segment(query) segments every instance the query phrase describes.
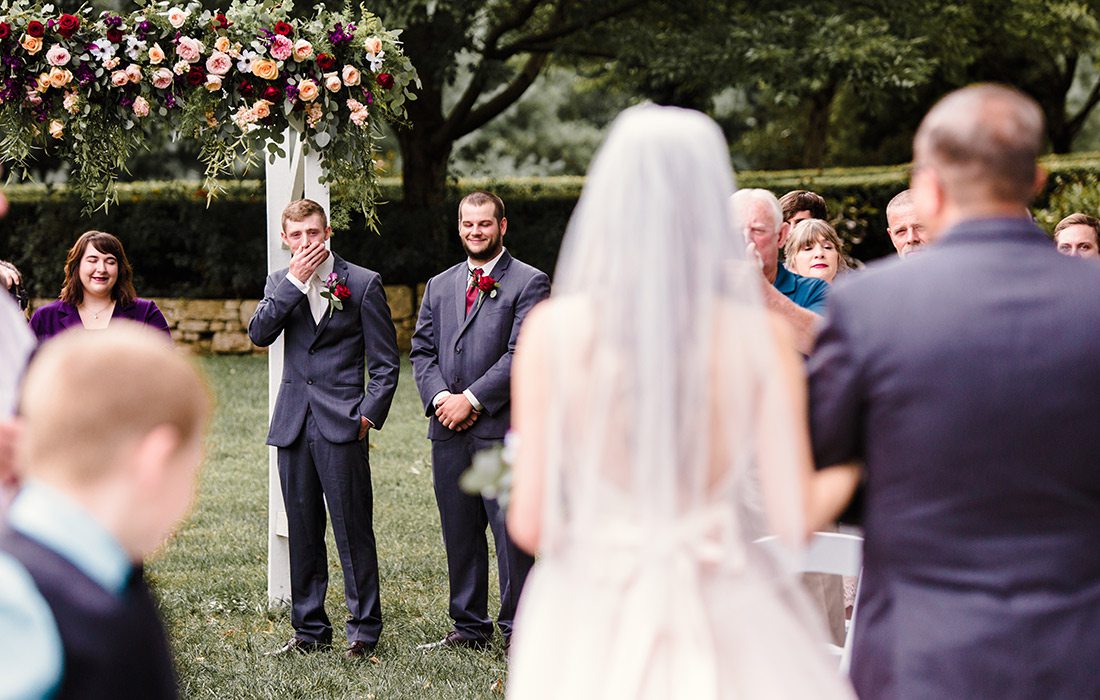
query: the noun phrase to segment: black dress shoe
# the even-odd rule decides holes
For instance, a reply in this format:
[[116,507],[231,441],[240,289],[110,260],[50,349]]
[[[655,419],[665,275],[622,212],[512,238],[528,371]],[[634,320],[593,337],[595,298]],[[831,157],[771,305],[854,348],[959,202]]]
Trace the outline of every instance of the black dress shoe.
[[368,658],[375,652],[375,644],[363,641],[354,641],[349,645],[344,654],[346,658],[356,660]]
[[278,649],[268,653],[264,656],[283,656],[296,653],[303,654],[323,651],[331,648],[331,644],[323,642],[304,640],[293,636],[288,642]]
[[489,641],[485,639],[470,638],[462,636],[458,631],[450,631],[441,641],[419,645],[416,649],[427,650],[445,648],[465,648],[483,650],[489,647]]

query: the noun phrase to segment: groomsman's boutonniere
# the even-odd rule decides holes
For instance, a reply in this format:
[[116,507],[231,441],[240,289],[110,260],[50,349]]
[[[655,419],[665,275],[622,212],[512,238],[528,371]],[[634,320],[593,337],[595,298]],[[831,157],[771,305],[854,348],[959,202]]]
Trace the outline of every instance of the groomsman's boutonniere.
[[481,275],[477,281],[478,290],[483,294],[488,294],[489,298],[495,298],[500,285],[495,279],[487,275]]
[[347,300],[351,297],[351,293],[349,289],[346,285],[347,278],[339,279],[336,273],[332,272],[328,277],[325,283],[324,288],[320,293],[320,296],[328,301],[329,305],[329,317],[333,316],[334,310],[343,310],[343,302]]

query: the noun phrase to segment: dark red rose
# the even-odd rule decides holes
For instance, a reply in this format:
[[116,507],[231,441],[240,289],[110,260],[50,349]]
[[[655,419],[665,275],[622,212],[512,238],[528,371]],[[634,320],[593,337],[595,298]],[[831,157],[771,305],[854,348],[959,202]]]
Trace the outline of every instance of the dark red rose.
[[490,292],[495,289],[497,282],[490,276],[486,275],[482,275],[477,282],[479,290],[483,292]]
[[123,32],[116,27],[112,27],[107,30],[106,35],[107,39],[111,42],[117,44],[121,42],[123,38]]
[[216,27],[223,29],[227,29],[231,24],[224,13],[217,13],[214,17],[214,23]]
[[36,20],[32,20],[27,23],[26,32],[29,36],[39,38],[43,37],[45,30],[45,28],[42,22]]
[[329,72],[335,69],[337,64],[335,59],[332,55],[325,53],[319,53],[315,60],[319,69],[324,72]]
[[376,79],[378,84],[384,89],[388,89],[392,88],[394,84],[394,80],[392,75],[388,73],[379,73]]
[[341,283],[334,286],[333,295],[338,299],[342,301],[346,301],[352,296],[349,288]]
[[10,25],[5,22],[0,22],[0,40],[7,38],[11,33]]
[[242,96],[247,97],[252,97],[255,93],[255,89],[251,82],[246,80],[242,80],[238,86],[238,91]]
[[201,65],[196,64],[191,66],[186,76],[186,80],[189,85],[196,87],[204,84],[206,79],[205,71]]
[[279,21],[274,24],[273,31],[276,33],[288,37],[293,36],[293,27],[289,24],[283,21]]
[[71,14],[62,14],[59,19],[58,26],[58,31],[64,38],[69,39],[76,32],[80,25],[80,18]]
[[282,97],[282,93],[281,89],[275,86],[269,85],[264,88],[262,95],[263,99],[276,104]]

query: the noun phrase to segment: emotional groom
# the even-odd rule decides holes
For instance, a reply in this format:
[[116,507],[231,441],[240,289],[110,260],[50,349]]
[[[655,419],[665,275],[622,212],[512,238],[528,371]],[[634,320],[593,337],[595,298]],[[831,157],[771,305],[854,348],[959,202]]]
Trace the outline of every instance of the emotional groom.
[[441,641],[423,646],[486,648],[494,630],[488,614],[488,550],[485,525],[492,527],[498,563],[501,602],[498,620],[507,653],[518,596],[534,560],[514,546],[506,534],[505,515],[496,500],[462,493],[458,479],[477,451],[501,442],[510,426],[510,376],[512,355],[522,321],[531,308],[549,295],[548,275],[511,257],[502,245],[507,228],[503,201],[489,192],[473,192],[460,201],[458,213],[459,236],[468,259],[432,278],[426,287],[410,355],[419,392],[430,420],[428,435],[432,442],[433,479],[447,557],[453,630]]
[[[249,336],[256,345],[268,346],[283,332],[285,353],[283,377],[266,444],[277,446],[280,481],[288,520],[293,636],[276,654],[327,649],[332,640],[332,627],[324,609],[328,578],[324,507],[327,502],[343,573],[349,616],[346,627],[349,659],[371,654],[382,630],[376,546],[372,523],[372,489],[366,436],[370,428],[380,429],[388,413],[397,383],[399,360],[394,327],[379,274],[332,255],[324,245],[332,233],[323,207],[306,199],[290,203],[282,214],[282,238],[292,252],[290,266],[268,276],[264,296],[249,323]],[[370,376],[364,392],[364,363]]]

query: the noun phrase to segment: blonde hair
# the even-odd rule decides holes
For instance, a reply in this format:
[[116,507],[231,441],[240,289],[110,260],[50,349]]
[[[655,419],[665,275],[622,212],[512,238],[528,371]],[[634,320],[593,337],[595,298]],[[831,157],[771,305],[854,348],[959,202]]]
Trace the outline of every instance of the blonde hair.
[[26,426],[20,447],[21,461],[28,475],[54,473],[74,483],[94,483],[109,474],[122,450],[162,425],[174,428],[180,439],[179,450],[187,446],[203,432],[212,407],[207,387],[190,360],[175,350],[162,334],[136,323],[116,319],[107,330],[92,332],[68,331],[44,344],[32,363],[25,381],[21,404]]
[[834,227],[825,221],[818,219],[806,219],[797,223],[788,234],[784,247],[784,258],[789,263],[797,252],[807,245],[811,245],[819,240],[831,243],[839,255],[838,273],[849,269],[844,251],[844,245]]

